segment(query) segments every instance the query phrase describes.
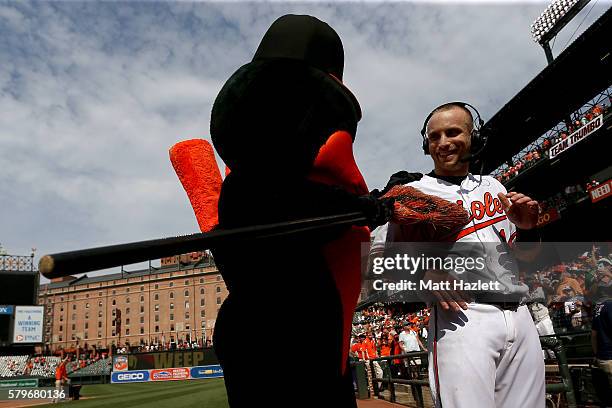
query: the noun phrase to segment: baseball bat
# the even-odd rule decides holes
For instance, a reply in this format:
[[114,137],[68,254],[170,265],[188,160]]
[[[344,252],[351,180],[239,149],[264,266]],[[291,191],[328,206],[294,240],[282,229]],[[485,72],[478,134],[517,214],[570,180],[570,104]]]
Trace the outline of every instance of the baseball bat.
[[39,260],[39,270],[43,276],[49,279],[80,273],[115,267],[200,250],[221,246],[245,243],[250,240],[297,234],[318,230],[324,230],[337,227],[367,224],[367,218],[360,212],[350,213],[289,221],[271,224],[243,227],[231,229],[218,229],[210,232],[113,245],[45,255]]

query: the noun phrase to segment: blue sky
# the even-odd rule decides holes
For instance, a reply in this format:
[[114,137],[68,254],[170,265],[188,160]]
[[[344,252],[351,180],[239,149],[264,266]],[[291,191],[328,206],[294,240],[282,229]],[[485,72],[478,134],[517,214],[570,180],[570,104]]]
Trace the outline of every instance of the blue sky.
[[[276,18],[286,13],[311,14],[329,23],[341,36],[345,50],[345,82],[360,100],[364,113],[355,144],[356,159],[371,189],[384,185],[390,174],[401,169],[430,171],[429,159],[420,152],[419,131],[424,117],[435,106],[448,100],[465,100],[477,106],[486,121],[546,65],[543,50],[530,39],[530,25],[548,3],[371,3],[275,3],[53,2],[0,2],[0,243],[11,254],[29,254],[31,246],[38,248],[37,255],[80,248],[198,232],[194,214],[168,159],[168,148],[182,139],[208,138],[211,104],[226,79],[240,66],[249,61],[263,33]],[[557,37],[553,52],[557,56],[581,22],[573,40],[611,5],[610,0],[593,0]]]

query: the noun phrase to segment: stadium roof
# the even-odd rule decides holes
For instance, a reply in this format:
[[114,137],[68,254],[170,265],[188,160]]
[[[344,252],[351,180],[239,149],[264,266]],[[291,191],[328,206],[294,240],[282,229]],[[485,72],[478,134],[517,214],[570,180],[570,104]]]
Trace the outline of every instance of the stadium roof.
[[136,277],[152,275],[163,273],[190,270],[216,266],[213,262],[204,261],[204,257],[202,262],[191,263],[187,265],[180,265],[182,266],[175,265],[159,267],[152,267],[151,270],[147,269],[132,271],[125,271],[122,273],[116,273],[105,275],[95,276],[89,277],[85,274],[78,278],[72,280],[57,282],[52,282],[41,286],[41,289],[55,289],[65,287],[71,287],[77,285],[82,285]]
[[486,161],[484,170],[488,174],[510,159],[528,145],[571,114],[612,83],[612,63],[610,34],[612,30],[612,8],[610,8],[578,38],[530,82],[484,125],[483,131],[490,136],[484,156]]

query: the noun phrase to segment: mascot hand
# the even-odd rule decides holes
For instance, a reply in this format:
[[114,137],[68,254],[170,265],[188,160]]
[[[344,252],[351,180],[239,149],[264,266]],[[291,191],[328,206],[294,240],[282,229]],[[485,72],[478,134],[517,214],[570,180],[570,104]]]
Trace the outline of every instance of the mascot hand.
[[377,227],[386,223],[393,217],[395,205],[395,198],[385,198],[379,199],[372,195],[360,196],[359,198],[361,210],[363,212],[367,219],[366,225],[372,230]]
[[423,176],[423,174],[418,172],[410,173],[406,171],[399,171],[391,176],[385,188],[381,192],[377,189],[373,190],[371,194],[378,198],[382,197],[384,195],[393,187],[397,185],[404,185],[416,181],[420,180]]

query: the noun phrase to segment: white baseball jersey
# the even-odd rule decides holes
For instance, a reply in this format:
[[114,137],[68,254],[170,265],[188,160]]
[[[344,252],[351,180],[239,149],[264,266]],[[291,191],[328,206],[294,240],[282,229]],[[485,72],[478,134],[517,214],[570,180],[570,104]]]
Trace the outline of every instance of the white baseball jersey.
[[[516,239],[516,226],[508,220],[497,193],[507,194],[505,187],[493,177],[468,174],[460,185],[453,184],[444,180],[425,175],[419,180],[406,184],[423,192],[463,206],[470,216],[468,224],[457,235],[456,242],[467,243],[471,242],[485,244],[480,247],[485,255],[487,268],[484,275],[477,278],[487,281],[493,280],[502,284],[503,288],[503,293],[524,295],[528,292],[528,288],[518,282],[518,270],[516,262],[507,262],[513,257],[501,257],[509,251],[509,245]],[[406,227],[393,223],[388,223],[374,230],[371,251],[375,253],[383,250],[386,242],[408,242],[416,240],[405,232],[410,226]],[[503,245],[494,245],[498,243]]]
[[[543,408],[545,404],[544,364],[537,331],[526,306],[521,306],[514,310],[505,310],[495,305],[471,302],[466,311],[443,310],[434,303],[429,323],[428,349],[429,353],[429,380],[435,408],[516,408]],[[469,175],[458,185],[426,175],[420,180],[407,184],[424,192],[462,205],[470,215],[470,221],[457,236],[456,242],[468,242],[481,243],[487,259],[487,272],[494,279],[505,285],[506,293],[527,294],[528,288],[524,285],[518,284],[516,262],[500,261],[508,248],[507,244],[515,240],[516,227],[508,220],[497,196],[500,192],[506,194],[506,189],[495,179],[488,176]],[[374,231],[372,253],[383,251],[386,242],[409,242],[413,239],[406,238],[406,228],[393,223],[388,223]]]

